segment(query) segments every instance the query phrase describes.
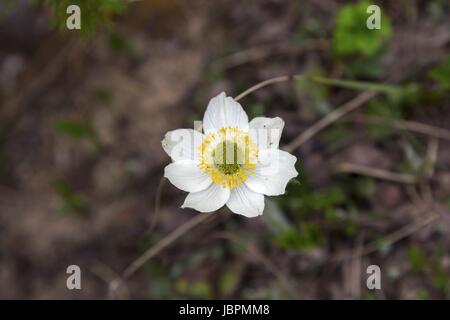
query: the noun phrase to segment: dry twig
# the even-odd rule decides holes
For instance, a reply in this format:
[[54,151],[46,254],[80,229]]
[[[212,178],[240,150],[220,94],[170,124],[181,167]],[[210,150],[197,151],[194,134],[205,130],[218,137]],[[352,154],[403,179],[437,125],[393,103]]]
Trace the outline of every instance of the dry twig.
[[388,119],[383,117],[373,116],[366,116],[358,115],[351,118],[350,120],[354,122],[366,124],[372,124],[385,126],[390,127],[401,130],[406,130],[434,137],[441,139],[450,141],[450,131],[446,129],[441,128],[413,121],[397,119]]
[[151,233],[154,229],[158,221],[161,209],[161,203],[162,191],[164,186],[165,180],[166,180],[164,176],[160,179],[156,192],[155,197],[155,202],[153,215],[151,220],[149,229],[148,233]]
[[343,162],[336,166],[336,172],[343,173],[353,173],[368,176],[379,179],[384,180],[400,183],[407,184],[413,184],[417,183],[417,179],[414,175],[392,172],[385,170],[379,169],[363,165],[352,163],[347,162]]
[[293,297],[298,299],[299,297],[298,295],[292,286],[289,280],[280,269],[261,252],[254,244],[247,242],[242,241],[232,235],[228,233],[219,234],[218,237],[235,242],[235,243],[240,244],[244,243],[245,249],[256,258],[275,276],[286,293]]
[[372,91],[364,91],[354,98],[349,101],[328,114],[321,119],[313,125],[307,129],[301,134],[284,147],[284,150],[291,152],[293,151],[309,140],[318,133],[345,115],[354,110],[362,106],[366,102],[378,94]]
[[[389,246],[391,246],[397,242],[411,235],[425,227],[437,221],[440,217],[440,215],[434,212],[426,217],[422,218],[418,221],[414,222],[399,229],[386,236],[384,243]],[[373,241],[364,247],[362,251],[357,254],[353,252],[345,252],[338,255],[331,259],[333,260],[331,261],[340,262],[344,261],[350,258],[355,258],[360,257],[374,253],[380,249],[379,242],[377,241]]]

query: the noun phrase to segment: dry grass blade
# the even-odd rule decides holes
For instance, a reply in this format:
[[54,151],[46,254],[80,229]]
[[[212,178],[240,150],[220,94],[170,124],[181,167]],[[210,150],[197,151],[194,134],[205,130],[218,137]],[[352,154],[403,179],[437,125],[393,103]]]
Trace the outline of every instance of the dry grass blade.
[[[418,221],[414,222],[399,229],[386,236],[384,241],[385,245],[391,246],[397,242],[415,233],[425,227],[437,221],[440,217],[440,215],[436,213],[433,213],[423,218]],[[346,260],[350,258],[357,258],[377,252],[380,248],[378,241],[374,241],[363,247],[365,248],[356,254],[353,252],[345,252],[334,257],[332,260],[337,262],[341,262]]]
[[416,177],[412,175],[400,173],[392,172],[385,170],[347,162],[337,164],[336,167],[335,172],[342,173],[353,173],[368,176],[379,179],[384,180],[400,183],[407,184],[416,184],[418,181]]
[[207,220],[214,215],[208,214],[199,214],[182,225],[167,235],[146,251],[128,266],[125,270],[123,274],[123,278],[126,279],[133,275],[136,271],[140,269],[147,261],[156,255],[183,235],[196,226]]
[[252,243],[244,242],[231,234],[227,233],[223,233],[217,236],[224,239],[229,240],[238,244],[243,244],[247,252],[251,254],[263,264],[277,279],[284,291],[289,295],[294,298],[298,299],[299,297],[298,295],[292,286],[291,282],[277,266],[271,261],[254,245]]
[[289,152],[292,152],[325,128],[345,115],[350,112],[360,107],[366,102],[378,94],[372,91],[364,91],[357,96],[335,110],[331,112],[324,117],[306,130],[296,138],[286,145],[283,149]]
[[154,210],[149,229],[148,233],[151,233],[154,229],[158,221],[161,209],[161,202],[162,192],[164,185],[165,181],[165,177],[163,175],[160,180],[156,191],[155,200]]
[[260,89],[266,86],[276,83],[289,81],[295,78],[295,79],[299,79],[303,76],[299,75],[294,76],[284,75],[286,76],[281,76],[266,80],[259,83],[251,87],[240,94],[234,98],[237,102],[243,98],[251,93]]
[[390,127],[401,130],[406,130],[422,134],[441,139],[450,141],[450,132],[449,130],[413,121],[397,119],[389,119],[381,117],[375,116],[363,116],[359,115],[352,118],[351,121],[359,123],[380,125]]

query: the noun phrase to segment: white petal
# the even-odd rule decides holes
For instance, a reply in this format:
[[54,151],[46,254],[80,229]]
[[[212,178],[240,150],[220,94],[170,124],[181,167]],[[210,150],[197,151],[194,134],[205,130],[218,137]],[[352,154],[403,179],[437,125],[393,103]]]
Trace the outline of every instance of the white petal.
[[192,208],[198,211],[203,212],[210,212],[215,211],[221,208],[228,200],[230,196],[230,191],[228,188],[224,188],[217,184],[213,183],[205,190],[198,192],[193,193],[189,193],[184,202],[181,208]]
[[172,163],[166,166],[164,176],[169,179],[170,182],[178,188],[184,191],[191,192],[197,192],[206,189],[212,182],[210,175],[204,172],[200,169],[195,161],[191,160],[181,160]]
[[203,128],[205,133],[213,132],[225,127],[236,127],[246,131],[248,130],[248,117],[240,104],[231,97],[226,97],[225,93],[223,92],[211,99],[207,107],[203,120]]
[[247,217],[255,217],[263,214],[264,206],[264,195],[253,191],[243,184],[238,188],[234,188],[231,192],[230,198],[227,203],[228,208],[233,212],[237,214],[243,215]]
[[287,152],[276,149],[268,149],[264,150],[259,150],[259,157],[257,166],[253,175],[249,175],[249,176],[245,183],[250,189],[256,192],[271,196],[284,194],[286,186],[290,179],[295,178],[298,174],[295,168],[296,157]]
[[278,149],[281,136],[284,126],[284,122],[281,118],[277,117],[273,118],[260,117],[256,117],[250,121],[249,126],[250,135],[257,143],[259,149],[267,149],[271,148]]
[[203,140],[203,134],[198,131],[191,129],[178,129],[176,130],[170,131],[167,133],[162,141],[162,146],[166,153],[171,157],[173,161],[184,160],[193,160],[197,158],[197,147],[201,145]]

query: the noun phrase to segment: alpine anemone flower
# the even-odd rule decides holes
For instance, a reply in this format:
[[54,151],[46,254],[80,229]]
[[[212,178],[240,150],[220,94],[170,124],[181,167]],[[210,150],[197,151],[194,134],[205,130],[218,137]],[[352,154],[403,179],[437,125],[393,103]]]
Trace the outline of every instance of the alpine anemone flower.
[[258,117],[249,122],[247,114],[239,103],[222,92],[217,96],[211,99],[208,105],[202,122],[203,132],[191,129],[178,129],[167,133],[162,142],[163,148],[171,158],[173,162],[166,166],[164,175],[174,186],[189,193],[181,208],[192,208],[201,212],[213,212],[225,205],[234,213],[250,217],[255,217],[261,215],[264,209],[264,195],[273,196],[284,194],[287,183],[299,173],[295,170],[296,157],[278,148],[284,121],[278,117],[274,118]]

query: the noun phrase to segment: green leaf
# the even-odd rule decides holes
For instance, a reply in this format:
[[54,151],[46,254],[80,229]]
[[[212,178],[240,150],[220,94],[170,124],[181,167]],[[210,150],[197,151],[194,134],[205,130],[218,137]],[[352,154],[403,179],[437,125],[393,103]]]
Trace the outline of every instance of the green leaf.
[[62,120],[54,124],[53,128],[56,133],[77,139],[87,138],[91,138],[95,135],[89,125],[77,121],[71,120]]
[[423,270],[426,264],[426,258],[422,251],[417,247],[410,247],[406,250],[406,254],[408,258],[411,268],[414,271],[419,271]]
[[441,88],[445,90],[450,90],[450,55],[448,55],[441,64],[433,68],[429,71],[429,76],[438,83]]
[[333,37],[333,48],[335,53],[341,56],[353,54],[361,54],[364,56],[371,56],[376,54],[381,48],[385,39],[389,38],[391,34],[391,24],[389,18],[381,11],[381,29],[369,30],[366,26],[366,22],[369,16],[366,10],[371,3],[367,1],[363,1],[356,4],[347,4],[341,7],[337,14],[335,31]]
[[298,229],[292,229],[287,230],[281,234],[276,239],[276,244],[282,248],[288,249],[301,250],[309,249],[313,248],[317,246],[322,242],[323,238],[322,234],[317,225],[312,223],[302,223]]

